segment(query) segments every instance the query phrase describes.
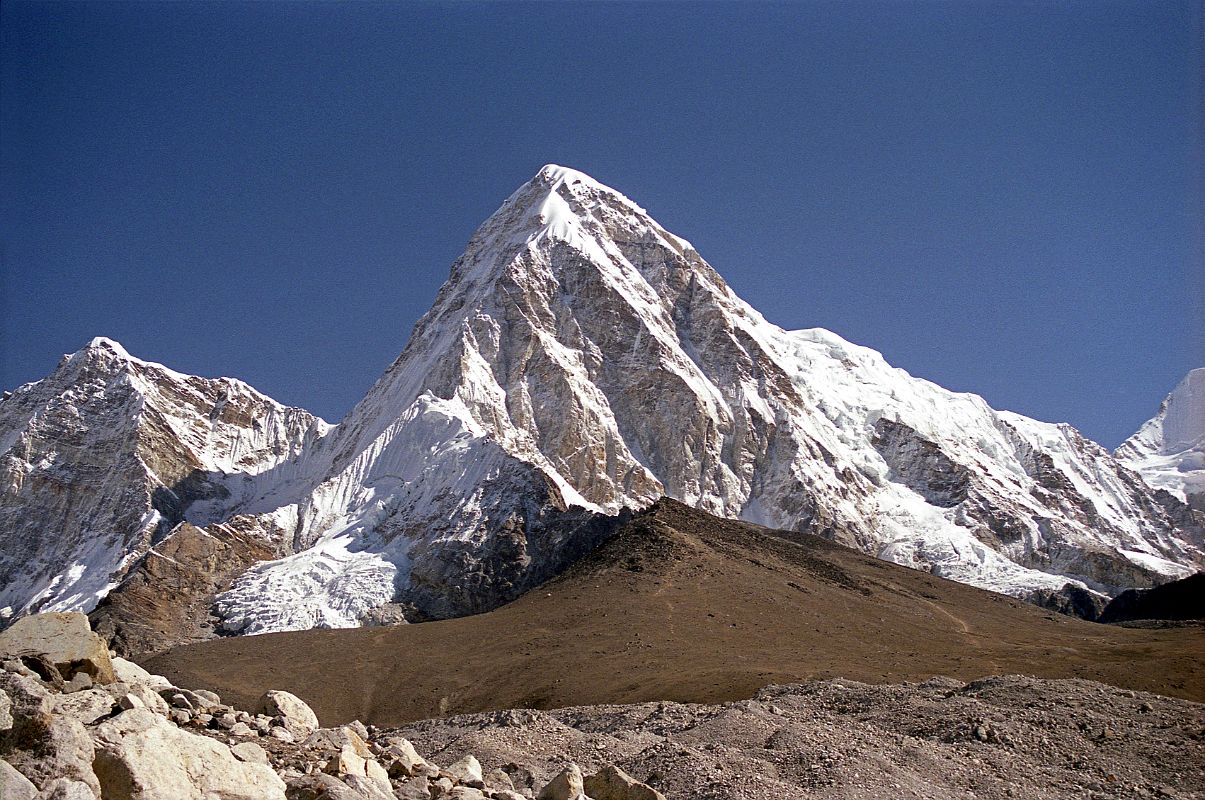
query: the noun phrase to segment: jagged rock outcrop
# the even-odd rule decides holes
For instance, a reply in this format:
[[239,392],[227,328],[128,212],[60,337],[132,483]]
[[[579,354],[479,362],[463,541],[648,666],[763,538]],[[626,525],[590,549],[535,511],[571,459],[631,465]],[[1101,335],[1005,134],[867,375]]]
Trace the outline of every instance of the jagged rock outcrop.
[[[525,184],[477,231],[400,356],[345,419],[333,429],[305,412],[281,407],[238,382],[192,378],[137,360],[102,339],[67,360],[52,376],[0,402],[0,546],[0,580],[11,579],[0,599],[14,615],[36,608],[89,608],[124,579],[127,583],[97,620],[126,648],[157,648],[171,638],[397,622],[462,615],[493,608],[545,580],[609,535],[615,517],[666,495],[717,515],[818,534],[895,562],[1021,597],[1071,586],[1100,595],[1177,578],[1203,565],[1201,521],[1180,497],[1157,491],[1076,430],[993,410],[978,396],[950,392],[889,366],[878,353],[821,330],[783,331],[745,304],[687,242],[668,232],[625,196],[576,171],[550,165]],[[165,642],[138,630],[135,609],[157,601],[146,593],[164,568],[155,564],[172,536],[181,536],[172,578],[187,589],[193,626],[164,617]],[[195,547],[197,529],[221,539],[226,529],[260,540],[274,558],[243,569],[259,553],[228,538],[235,556],[217,573],[215,548]],[[213,593],[212,618],[199,612]]]

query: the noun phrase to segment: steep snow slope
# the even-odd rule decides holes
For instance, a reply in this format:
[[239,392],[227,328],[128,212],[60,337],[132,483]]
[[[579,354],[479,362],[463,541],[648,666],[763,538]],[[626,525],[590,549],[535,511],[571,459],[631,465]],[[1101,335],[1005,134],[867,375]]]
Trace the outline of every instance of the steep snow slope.
[[1157,415],[1147,422],[1115,451],[1117,458],[1140,473],[1150,485],[1167,490],[1196,509],[1205,511],[1205,367],[1191,370],[1164,400]]
[[822,330],[784,332],[739,299],[687,242],[663,229],[632,201],[576,171],[549,165],[520,189],[479,229],[399,358],[341,424],[307,451],[297,472],[310,474],[308,491],[289,498],[303,480],[227,507],[230,513],[271,515],[272,524],[292,528],[295,555],[251,569],[216,605],[230,633],[348,625],[397,615],[446,616],[480,610],[508,599],[555,568],[549,560],[589,538],[569,508],[608,512],[646,505],[662,493],[716,514],[825,535],[903,564],[1018,596],[1072,582],[1106,592],[1185,574],[1200,562],[1198,519],[1156,498],[1138,477],[1072,429],[993,410],[975,395],[956,394],[892,368],[877,353]]
[[241,382],[229,379],[210,380],[181,374],[129,356],[117,343],[100,337],[64,360],[48,378],[21,387],[0,401],[0,619],[33,610],[90,609],[152,545],[166,537],[193,507],[206,507],[214,514],[221,505],[257,495],[257,480],[270,471],[287,472],[287,465],[330,427],[306,411],[282,407]]

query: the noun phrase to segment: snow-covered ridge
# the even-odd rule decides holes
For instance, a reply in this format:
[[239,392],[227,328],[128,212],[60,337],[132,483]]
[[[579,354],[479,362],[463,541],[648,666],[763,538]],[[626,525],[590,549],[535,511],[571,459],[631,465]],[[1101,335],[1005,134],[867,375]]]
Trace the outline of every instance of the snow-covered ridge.
[[1122,462],[1141,473],[1152,486],[1166,490],[1199,510],[1205,511],[1205,366],[1190,371],[1164,400],[1158,413],[1117,449],[1116,455]]
[[[1074,584],[1105,592],[1180,576],[1202,565],[1200,518],[1173,498],[1157,495],[1136,474],[1073,429],[993,410],[977,395],[954,393],[888,365],[879,353],[820,329],[788,332],[768,322],[734,293],[688,242],[666,231],[629,199],[579,172],[550,164],[520,188],[479,228],[397,360],[337,427],[266,400],[246,400],[230,429],[206,427],[230,387],[175,374],[137,384],[136,400],[159,413],[127,412],[159,433],[144,453],[185,453],[206,480],[179,512],[198,526],[236,518],[277,541],[281,558],[253,567],[214,603],[228,633],[247,633],[470,613],[503,602],[552,573],[566,556],[593,540],[590,513],[643,507],[664,494],[719,515],[823,535],[902,564],[1018,596]],[[52,404],[72,383],[51,377],[38,402]],[[0,440],[25,424],[4,424],[11,400],[0,406]],[[142,482],[136,469],[116,485]]]

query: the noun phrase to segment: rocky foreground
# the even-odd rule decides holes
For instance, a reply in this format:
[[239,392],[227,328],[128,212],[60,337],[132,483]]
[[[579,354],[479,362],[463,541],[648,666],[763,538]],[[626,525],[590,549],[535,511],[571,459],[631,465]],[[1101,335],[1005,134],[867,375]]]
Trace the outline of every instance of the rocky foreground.
[[397,730],[354,723],[324,729],[305,701],[284,691],[267,691],[252,708],[236,710],[211,691],[185,689],[111,654],[81,614],[46,614],[25,618],[0,635],[0,793],[2,800],[390,800],[656,800],[660,798],[728,798],[1199,797],[1205,792],[1205,705],[1078,680],[1042,680],[1010,676],[965,683],[940,677],[918,684],[875,686],[839,680],[767,687],[750,700],[713,706],[666,703],[571,708],[553,711],[517,710],[426,720]]

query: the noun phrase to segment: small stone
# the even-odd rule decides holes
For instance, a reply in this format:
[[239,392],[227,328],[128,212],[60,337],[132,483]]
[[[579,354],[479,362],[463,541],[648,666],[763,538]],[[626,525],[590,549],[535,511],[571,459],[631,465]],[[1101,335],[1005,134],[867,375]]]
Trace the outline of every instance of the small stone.
[[567,767],[542,789],[538,795],[536,800],[578,800],[584,793],[582,772],[576,764],[572,763]]
[[288,729],[281,727],[271,727],[268,733],[269,737],[288,743],[292,743],[296,741],[296,739]]
[[241,762],[271,765],[267,752],[259,745],[252,742],[243,742],[230,747],[231,751]]
[[185,725],[190,721],[191,715],[186,711],[182,709],[172,709],[169,713],[170,719],[178,725]]
[[241,737],[256,737],[259,733],[243,722],[236,722],[229,730],[229,732],[232,736]]
[[303,700],[288,692],[276,690],[269,690],[259,700],[258,711],[270,716],[278,716],[283,719],[285,727],[297,738],[304,738],[319,728],[319,722],[313,711]]
[[132,694],[127,693],[119,697],[117,701],[118,705],[124,710],[139,709],[146,709],[145,703],[138,697]]
[[484,788],[483,772],[481,764],[472,754],[468,754],[448,767],[445,771],[458,782],[465,785],[480,785],[476,788]]

